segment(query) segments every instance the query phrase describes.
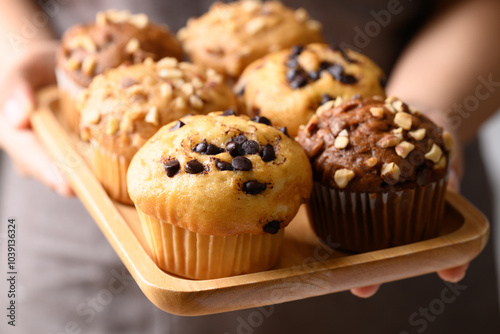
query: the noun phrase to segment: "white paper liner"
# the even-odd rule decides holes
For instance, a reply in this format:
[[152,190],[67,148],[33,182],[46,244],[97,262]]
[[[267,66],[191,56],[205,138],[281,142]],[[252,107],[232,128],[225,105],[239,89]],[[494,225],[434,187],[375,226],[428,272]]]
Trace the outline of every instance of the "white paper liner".
[[169,223],[161,221],[138,210],[144,233],[152,254],[153,260],[161,269],[176,275],[193,279],[212,279],[268,270],[278,261],[284,234],[284,229],[273,235],[267,233],[259,235],[243,234],[228,236],[209,235],[192,232]]
[[59,91],[59,96],[61,115],[61,120],[64,126],[74,133],[79,135],[79,130],[80,114],[76,106],[76,102],[78,95],[86,88],[76,83],[60,68],[56,68],[55,71],[57,83]]
[[443,179],[428,185],[396,192],[378,193],[358,193],[342,191],[325,186],[317,182],[314,183],[313,191],[307,209],[313,229],[317,235],[323,242],[331,247],[354,252],[363,252],[403,245],[436,237],[443,217],[447,181]]

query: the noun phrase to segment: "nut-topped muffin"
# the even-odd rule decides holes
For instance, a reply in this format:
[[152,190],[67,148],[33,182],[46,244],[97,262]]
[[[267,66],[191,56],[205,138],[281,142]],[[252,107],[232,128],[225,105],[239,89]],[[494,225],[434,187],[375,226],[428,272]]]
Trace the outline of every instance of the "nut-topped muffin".
[[96,22],[82,25],[76,25],[69,29],[64,35],[57,53],[57,64],[56,71],[61,97],[63,113],[63,118],[71,130],[78,131],[78,113],[75,109],[75,99],[78,93],[89,85],[95,76],[105,73],[108,69],[115,68],[121,65],[128,65],[142,62],[147,58],[158,60],[165,57],[174,57],[181,61],[182,55],[181,47],[175,36],[169,31],[168,27],[150,22],[146,14],[132,14],[127,11],[119,11],[112,10],[105,12],[99,12],[96,17]]
[[194,62],[209,67],[213,68],[227,76],[236,78],[248,64],[266,54],[290,47],[296,44],[305,44],[323,41],[320,23],[310,18],[306,10],[302,8],[294,10],[285,6],[280,2],[274,1],[243,0],[229,3],[215,2],[208,12],[199,18],[193,18],[188,21],[187,26],[179,31],[178,35],[184,50]]
[[269,118],[278,126],[287,126],[291,136],[296,136],[300,125],[306,124],[320,105],[334,99],[341,98],[338,103],[343,99],[349,99],[355,96],[384,96],[383,81],[385,76],[382,70],[372,61],[366,57],[352,50],[334,49],[325,44],[312,44],[304,46],[297,45],[289,49],[274,53],[256,61],[246,68],[235,88],[241,96],[242,104],[250,116],[261,115]]
[[125,203],[131,203],[126,190],[126,172],[129,162],[140,147],[163,125],[188,114],[206,114],[212,111],[236,107],[236,99],[231,90],[223,81],[223,77],[212,70],[206,70],[189,63],[179,62],[174,58],[165,58],[156,63],[149,59],[142,63],[110,70],[104,75],[98,76],[82,95],[78,105],[81,111],[81,138],[90,141],[94,150],[93,170],[112,198]]
[[395,97],[385,99],[374,97],[362,99],[353,99],[336,106],[331,103],[320,107],[308,124],[299,131],[298,140],[310,158],[313,166],[315,185],[308,209],[314,229],[320,238],[327,240],[338,248],[359,252],[391,247],[434,237],[438,234],[444,208],[449,154],[452,148],[451,136],[419,112]]
[[234,116],[232,112],[218,113],[202,116],[188,116],[165,126],[142,147],[133,159],[128,174],[128,184],[131,197],[138,210],[156,263],[164,270],[189,278],[206,279],[246,273],[268,269],[277,261],[284,229],[294,217],[302,203],[309,197],[312,184],[312,171],[306,155],[298,144],[281,131],[270,126],[268,120],[261,118],[251,120],[245,116]]

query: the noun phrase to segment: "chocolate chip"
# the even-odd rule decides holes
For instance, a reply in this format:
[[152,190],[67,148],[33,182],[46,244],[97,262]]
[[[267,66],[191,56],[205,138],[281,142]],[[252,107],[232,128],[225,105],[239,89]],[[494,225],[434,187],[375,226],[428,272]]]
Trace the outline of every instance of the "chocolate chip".
[[279,231],[280,227],[280,222],[276,220],[274,220],[270,222],[263,226],[263,231],[270,234],[275,234]]
[[309,78],[313,81],[317,81],[320,77],[321,76],[320,71],[310,71],[308,74]]
[[208,144],[206,150],[205,154],[208,155],[216,155],[221,153],[225,151],[221,148],[220,148],[213,144]]
[[178,172],[180,168],[180,164],[178,160],[176,159],[172,159],[165,163],[164,166],[165,171],[168,177],[173,177]]
[[138,84],[138,81],[135,79],[131,77],[123,77],[120,82],[120,86],[123,88],[127,88],[132,86]]
[[171,131],[173,131],[178,129],[184,126],[186,124],[184,123],[183,122],[179,120],[170,130]]
[[347,55],[346,50],[342,47],[340,46],[333,49],[336,50],[340,52],[345,60],[349,63],[357,63],[357,61],[351,58]]
[[185,169],[187,173],[192,174],[197,174],[203,171],[204,169],[203,164],[198,161],[195,159],[188,161],[185,166]]
[[239,135],[235,137],[232,141],[236,143],[241,145],[242,144],[247,141],[247,140],[246,136],[242,135]]
[[262,150],[260,155],[262,159],[264,162],[268,162],[274,160],[276,157],[273,146],[269,144],[262,146]]
[[202,142],[198,144],[194,147],[193,151],[204,155],[207,150],[207,144],[205,138]]
[[244,171],[248,171],[252,169],[252,163],[248,158],[240,156],[236,157],[232,160],[232,167],[236,170]]
[[266,190],[267,186],[267,184],[258,182],[259,181],[255,181],[251,180],[253,181],[248,181],[244,183],[243,188],[243,192],[244,190],[247,194],[254,195],[258,194]]
[[330,96],[332,95],[327,94],[323,94],[321,100],[321,105],[322,105],[332,100],[334,100],[334,97]]
[[231,156],[234,157],[242,155],[244,155],[243,149],[242,149],[240,144],[237,143],[232,141],[227,144],[226,145],[226,152],[230,153]]
[[304,50],[304,46],[300,45],[294,45],[291,49],[290,56],[296,56],[300,55],[303,51]]
[[341,82],[345,84],[353,84],[357,82],[357,80],[354,76],[350,75],[344,73],[344,69],[342,65],[338,64],[334,64],[328,68],[328,72],[332,75],[334,79]]
[[290,58],[286,63],[286,67],[288,67],[290,71],[291,70],[297,69],[299,67],[299,63],[297,59],[295,58]]
[[215,159],[217,169],[221,171],[232,170],[233,170],[233,168],[231,164],[227,162],[219,160],[220,159]]
[[222,116],[235,116],[236,114],[236,112],[232,109],[229,109],[225,110],[222,114]]
[[289,133],[288,132],[287,127],[281,127],[279,130],[285,134],[285,135],[289,137]]
[[349,75],[343,74],[340,79],[340,83],[341,82],[345,84],[349,85],[357,83],[357,78],[351,75]]
[[273,126],[272,125],[271,121],[267,118],[263,116],[256,116],[251,119],[251,120],[258,123],[265,124],[271,126]]
[[247,141],[242,144],[242,148],[246,155],[247,154],[256,154],[258,153],[260,148],[258,143],[256,141],[252,140],[248,141]]
[[325,61],[324,61],[320,63],[319,70],[318,70],[319,72],[323,71],[328,70],[329,67],[332,66],[332,63]]
[[296,69],[292,68],[289,68],[286,72],[286,78],[288,82],[294,81],[292,80],[295,78],[296,74]]
[[307,74],[299,74],[294,77],[292,81],[290,81],[290,87],[293,89],[298,89],[303,87],[307,85],[308,83],[308,78]]

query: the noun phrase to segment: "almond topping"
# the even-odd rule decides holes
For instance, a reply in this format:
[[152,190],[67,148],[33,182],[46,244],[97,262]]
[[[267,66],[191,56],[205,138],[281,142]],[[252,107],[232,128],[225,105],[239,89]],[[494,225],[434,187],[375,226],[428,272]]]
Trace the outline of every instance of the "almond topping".
[[395,108],[392,105],[392,104],[387,103],[384,105],[386,109],[388,109],[391,113],[395,114],[396,112]]
[[340,136],[348,137],[348,133],[346,129],[344,129],[337,135]]
[[397,100],[392,103],[392,104],[396,111],[399,112],[404,112],[403,102],[399,100]]
[[355,177],[355,173],[352,171],[348,169],[340,169],[336,171],[334,175],[334,179],[338,187],[341,189],[345,188],[351,180]]
[[370,168],[374,167],[377,164],[378,160],[376,157],[372,157],[368,159],[364,162],[367,167]]
[[400,171],[399,166],[394,163],[388,163],[383,165],[381,172],[381,176],[387,184],[393,185],[399,181],[400,173]]
[[387,104],[391,104],[396,101],[398,100],[398,98],[392,95],[390,96],[388,96],[385,100],[385,101]]
[[191,95],[189,98],[189,102],[191,106],[195,109],[199,110],[203,108],[204,104],[203,100],[202,100],[196,95]]
[[78,70],[81,66],[81,62],[76,58],[74,57],[70,57],[72,58],[68,59],[67,64],[68,69],[73,70]]
[[132,130],[133,128],[133,122],[130,117],[124,116],[121,121],[120,126],[120,130],[123,132],[127,132]]
[[403,128],[400,127],[395,129],[392,131],[394,134],[402,134],[403,132]]
[[379,118],[383,118],[383,108],[379,107],[373,107],[368,111],[375,117]]
[[179,96],[174,101],[174,105],[176,109],[184,109],[186,107],[186,103],[184,99],[183,98]]
[[418,115],[419,113],[418,109],[415,108],[411,106],[408,107],[408,108],[411,114],[415,114]]
[[128,53],[133,53],[137,51],[140,47],[139,40],[135,38],[131,38],[133,39],[130,39],[125,48]]
[[400,136],[393,134],[388,134],[390,135],[386,135],[380,139],[377,143],[378,146],[382,148],[383,148],[393,147],[399,144],[402,140],[401,136]]
[[406,130],[410,130],[412,125],[412,117],[410,114],[403,112],[398,112],[395,116],[394,121],[397,125]]
[[265,28],[266,24],[265,18],[261,17],[257,17],[249,21],[245,26],[245,30],[250,34],[255,34],[259,32],[261,30]]
[[100,120],[100,114],[98,111],[92,110],[84,113],[83,112],[82,118],[85,123],[87,122],[93,124],[97,124]]
[[165,57],[158,61],[157,66],[160,67],[165,67],[172,68],[177,66],[178,65],[178,61],[176,58],[170,57]]
[[106,129],[106,134],[111,135],[115,134],[118,131],[119,127],[119,123],[117,119],[115,118],[111,118],[108,123]]
[[160,92],[163,97],[167,98],[171,96],[172,96],[173,90],[173,89],[171,85],[167,83],[162,83],[160,87]]
[[320,115],[326,111],[333,108],[335,102],[332,100],[331,100],[318,107],[317,112],[316,110],[317,115]]
[[295,11],[294,16],[296,20],[296,21],[300,22],[304,22],[308,20],[309,18],[308,12],[303,8],[299,8]]
[[447,160],[445,156],[442,156],[438,162],[432,167],[435,169],[442,169],[446,167]]
[[425,158],[434,162],[435,163],[437,163],[440,159],[442,155],[442,151],[440,147],[434,143],[431,148],[429,152],[425,154]]
[[445,130],[443,133],[443,137],[445,149],[449,152],[453,149],[454,144],[453,139],[451,135],[448,131]]
[[194,77],[191,82],[191,83],[195,89],[199,89],[203,87],[203,83],[198,77]]
[[343,99],[341,97],[337,97],[335,100],[334,107],[338,107],[339,106],[343,103]]
[[144,14],[140,13],[142,14],[138,14],[134,15],[130,18],[130,22],[138,28],[141,29],[145,28],[148,24],[149,22],[148,16]]
[[175,79],[182,78],[183,76],[183,72],[177,69],[160,69],[159,74],[160,77],[166,79]]
[[395,147],[395,150],[397,154],[403,158],[406,158],[409,153],[414,150],[415,146],[412,144],[406,141],[403,141]]
[[408,134],[413,138],[418,141],[419,141],[425,138],[426,133],[426,129],[422,128],[421,129],[413,130],[415,131],[410,131]]
[[149,110],[145,117],[145,121],[148,123],[155,125],[159,125],[159,112],[157,107],[156,106],[152,106]]
[[91,76],[94,74],[95,66],[96,68],[96,60],[94,56],[89,56],[85,58],[82,64],[82,70],[86,75]]
[[336,139],[334,145],[337,149],[344,149],[349,144],[349,140],[348,137],[339,135]]
[[306,126],[306,130],[309,134],[310,133],[316,129],[318,123],[318,119],[316,115],[313,115],[310,119]]

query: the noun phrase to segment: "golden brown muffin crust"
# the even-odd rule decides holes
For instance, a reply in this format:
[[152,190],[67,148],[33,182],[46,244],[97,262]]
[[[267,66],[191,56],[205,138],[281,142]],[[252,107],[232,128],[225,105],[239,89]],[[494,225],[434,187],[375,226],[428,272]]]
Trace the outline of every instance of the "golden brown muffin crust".
[[300,125],[307,123],[325,97],[332,99],[339,97],[346,99],[359,95],[366,97],[375,95],[384,96],[384,92],[381,82],[385,77],[382,70],[372,61],[366,57],[351,50],[332,50],[327,44],[312,44],[305,46],[296,46],[292,48],[271,54],[254,62],[246,68],[235,88],[235,92],[242,92],[242,104],[250,116],[261,115],[269,118],[278,126],[287,126],[292,137],[296,135]]
[[63,37],[57,55],[58,66],[71,78],[82,87],[87,87],[95,76],[103,73],[108,69],[117,67],[121,65],[128,65],[144,61],[147,57],[157,60],[166,57],[174,57],[181,61],[182,55],[180,45],[175,36],[169,31],[167,27],[149,22],[148,17],[144,14],[137,14],[133,15],[126,11],[109,11],[97,13],[96,22],[84,25],[77,25],[68,30]]
[[178,36],[181,41],[184,50],[194,62],[213,68],[226,75],[233,77],[237,77],[249,63],[269,53],[290,47],[296,44],[305,44],[323,41],[320,23],[310,18],[306,10],[302,8],[295,10],[288,8],[278,1],[267,1],[245,0],[228,3],[217,2],[211,6],[210,11],[199,18],[189,20],[186,28],[180,30]]
[[391,189],[398,190],[420,186],[435,182],[446,176],[449,156],[452,145],[450,134],[443,130],[419,112],[396,98],[390,97],[385,100],[376,98],[353,99],[335,107],[333,101],[320,107],[308,124],[299,131],[298,140],[310,158],[313,166],[315,180],[333,188],[356,192],[385,192]]
[[165,58],[156,63],[149,59],[142,63],[126,67],[121,67],[107,71],[105,75],[97,76],[89,87],[80,97],[79,106],[81,113],[81,139],[95,141],[102,147],[131,159],[137,150],[163,125],[188,114],[206,114],[213,111],[234,108],[236,104],[236,99],[232,91],[223,81],[223,77],[212,70],[206,70],[190,63],[179,62],[174,58]]
[[[301,204],[309,197],[312,186],[312,173],[310,164],[302,148],[284,133],[270,126],[252,121],[247,116],[222,116],[220,112],[205,116],[188,116],[181,119],[182,126],[175,122],[168,124],[155,134],[133,158],[127,177],[130,196],[139,210],[158,219],[197,233],[221,235],[276,233],[293,219]],[[231,148],[237,141],[243,150],[236,154]],[[265,147],[273,151],[264,153]],[[209,153],[206,145],[212,145]]]

